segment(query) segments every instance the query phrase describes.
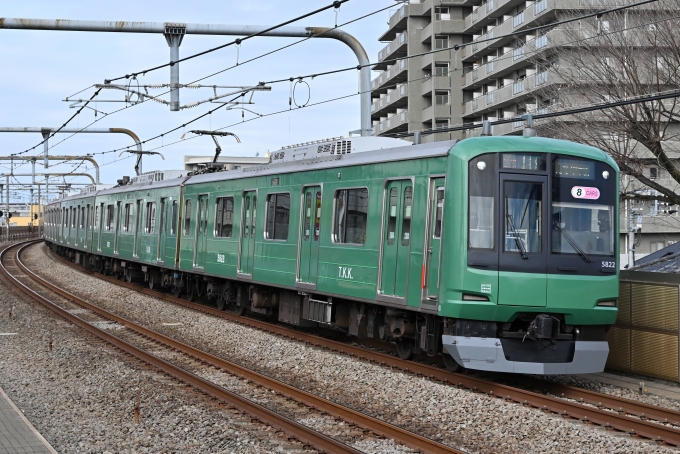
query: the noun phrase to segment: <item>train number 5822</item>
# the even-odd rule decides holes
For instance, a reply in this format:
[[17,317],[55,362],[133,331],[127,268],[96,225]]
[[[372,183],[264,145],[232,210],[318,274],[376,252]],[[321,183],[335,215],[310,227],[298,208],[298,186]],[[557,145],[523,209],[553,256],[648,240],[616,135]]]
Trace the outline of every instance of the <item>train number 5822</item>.
[[601,263],[601,267],[604,268],[614,268],[616,267],[616,263],[613,261],[602,261]]

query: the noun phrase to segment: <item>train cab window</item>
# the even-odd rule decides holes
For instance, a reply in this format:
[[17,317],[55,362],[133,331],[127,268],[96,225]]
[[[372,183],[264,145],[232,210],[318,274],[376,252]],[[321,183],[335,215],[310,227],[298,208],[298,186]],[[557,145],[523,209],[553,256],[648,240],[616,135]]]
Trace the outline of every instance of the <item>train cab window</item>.
[[491,250],[495,249],[494,222],[494,215],[497,173],[496,168],[496,155],[488,154],[470,160],[468,173],[469,179],[469,191],[468,210],[469,216],[468,225],[469,229],[468,238],[468,249],[485,250]]
[[112,204],[107,206],[106,217],[106,230],[111,231],[113,226],[114,214],[114,204],[113,206]]
[[125,232],[129,232],[131,230],[133,214],[133,207],[131,203],[129,203],[125,205],[124,217],[123,231]]
[[555,254],[588,255],[615,256],[615,240],[617,233],[615,219],[618,215],[615,209],[616,200],[618,193],[614,170],[605,163],[569,157],[555,156],[553,165],[554,171],[552,183],[551,230],[551,252]]
[[214,237],[230,238],[232,235],[233,223],[234,197],[221,197],[216,200],[215,221],[214,226],[215,224]]
[[271,240],[287,240],[288,236],[288,231],[290,216],[290,193],[283,194],[271,194],[267,196],[267,208],[266,219],[265,238]]
[[368,211],[368,189],[364,188],[359,188],[355,189],[348,189],[336,191],[335,196],[335,201],[333,239],[334,243],[364,244],[366,239]]
[[148,202],[146,208],[146,217],[145,232],[151,234],[155,232],[156,205],[156,202]]
[[436,199],[436,205],[435,222],[433,234],[434,238],[441,238],[442,225],[443,215],[444,193],[444,187],[439,187],[441,188],[437,188]]
[[403,213],[401,235],[401,244],[404,246],[408,246],[410,243],[411,223],[413,196],[412,198],[413,188],[409,186],[404,189]]
[[506,181],[503,188],[504,199],[505,225],[503,251],[522,251],[528,253],[542,253],[543,220],[542,209],[543,200],[542,196],[543,192],[541,183]]
[[176,235],[177,230],[178,218],[178,205],[177,201],[173,201],[172,205],[172,209],[170,227],[170,235]]
[[191,208],[192,204],[190,199],[188,199],[185,203],[184,220],[183,235],[185,236],[189,235],[190,230]]

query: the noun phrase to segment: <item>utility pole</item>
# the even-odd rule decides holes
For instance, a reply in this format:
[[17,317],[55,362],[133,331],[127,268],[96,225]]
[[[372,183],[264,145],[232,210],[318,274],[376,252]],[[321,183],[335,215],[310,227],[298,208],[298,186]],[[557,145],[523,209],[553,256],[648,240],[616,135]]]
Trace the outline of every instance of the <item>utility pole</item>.
[[635,239],[635,234],[637,231],[639,239],[641,229],[642,217],[637,211],[631,209],[629,210],[628,223],[628,268],[635,266],[635,253],[637,245]]

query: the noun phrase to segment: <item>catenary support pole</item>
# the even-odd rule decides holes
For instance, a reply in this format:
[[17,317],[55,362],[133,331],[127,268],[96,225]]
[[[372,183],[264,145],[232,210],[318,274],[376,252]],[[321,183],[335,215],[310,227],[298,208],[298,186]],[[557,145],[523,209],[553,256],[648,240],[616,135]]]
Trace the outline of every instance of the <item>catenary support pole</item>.
[[[179,60],[179,49],[183,36],[188,34],[246,36],[266,30],[270,26],[246,25],[204,24],[147,22],[71,20],[61,19],[0,18],[0,29],[43,30],[100,32],[145,33],[163,34],[170,48],[171,63]],[[318,27],[283,26],[267,32],[262,35],[272,37],[307,37],[336,39],[346,44],[355,54],[360,65],[368,65],[370,61],[365,50],[356,38],[342,30]],[[370,77],[371,73],[370,66],[360,69],[361,113],[361,136],[371,136],[371,120],[370,115],[371,99],[370,94],[371,82]],[[179,110],[179,89],[171,91],[171,110]],[[171,83],[179,84],[179,63],[170,67]]]

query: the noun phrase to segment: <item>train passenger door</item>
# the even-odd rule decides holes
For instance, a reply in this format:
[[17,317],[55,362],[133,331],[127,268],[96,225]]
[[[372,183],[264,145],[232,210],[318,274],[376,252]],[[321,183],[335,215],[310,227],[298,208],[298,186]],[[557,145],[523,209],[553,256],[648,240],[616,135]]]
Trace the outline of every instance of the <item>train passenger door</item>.
[[257,191],[247,191],[243,193],[242,204],[242,211],[241,234],[239,253],[239,273],[252,276],[254,257],[256,226]]
[[499,210],[501,220],[499,266],[499,292],[498,305],[547,306],[547,237],[546,230],[548,225],[547,218],[547,177],[534,175],[500,173],[501,196]]
[[379,294],[403,299],[405,304],[408,275],[410,244],[411,240],[411,225],[413,194],[413,184],[411,180],[389,181],[386,190],[382,242],[382,256]]
[[166,238],[167,212],[167,198],[161,198],[160,203],[160,220],[158,234],[157,252],[157,256],[156,261],[162,263],[164,262],[166,242]]
[[428,194],[428,220],[426,234],[425,252],[421,284],[423,288],[423,304],[436,304],[438,300],[440,276],[441,252],[441,241],[443,230],[444,198],[445,190],[445,178],[430,179],[430,186]]
[[317,280],[320,231],[321,208],[322,192],[320,186],[313,186],[304,188],[302,210],[302,221],[300,237],[299,260],[299,266],[297,282],[311,286],[315,288]]
[[143,199],[137,199],[135,207],[135,231],[134,235],[133,256],[139,259],[139,257],[143,247],[142,234],[145,226],[145,222],[143,208]]
[[198,210],[196,219],[195,242],[193,267],[205,268],[208,218],[209,208],[209,195],[205,194],[198,196]]

